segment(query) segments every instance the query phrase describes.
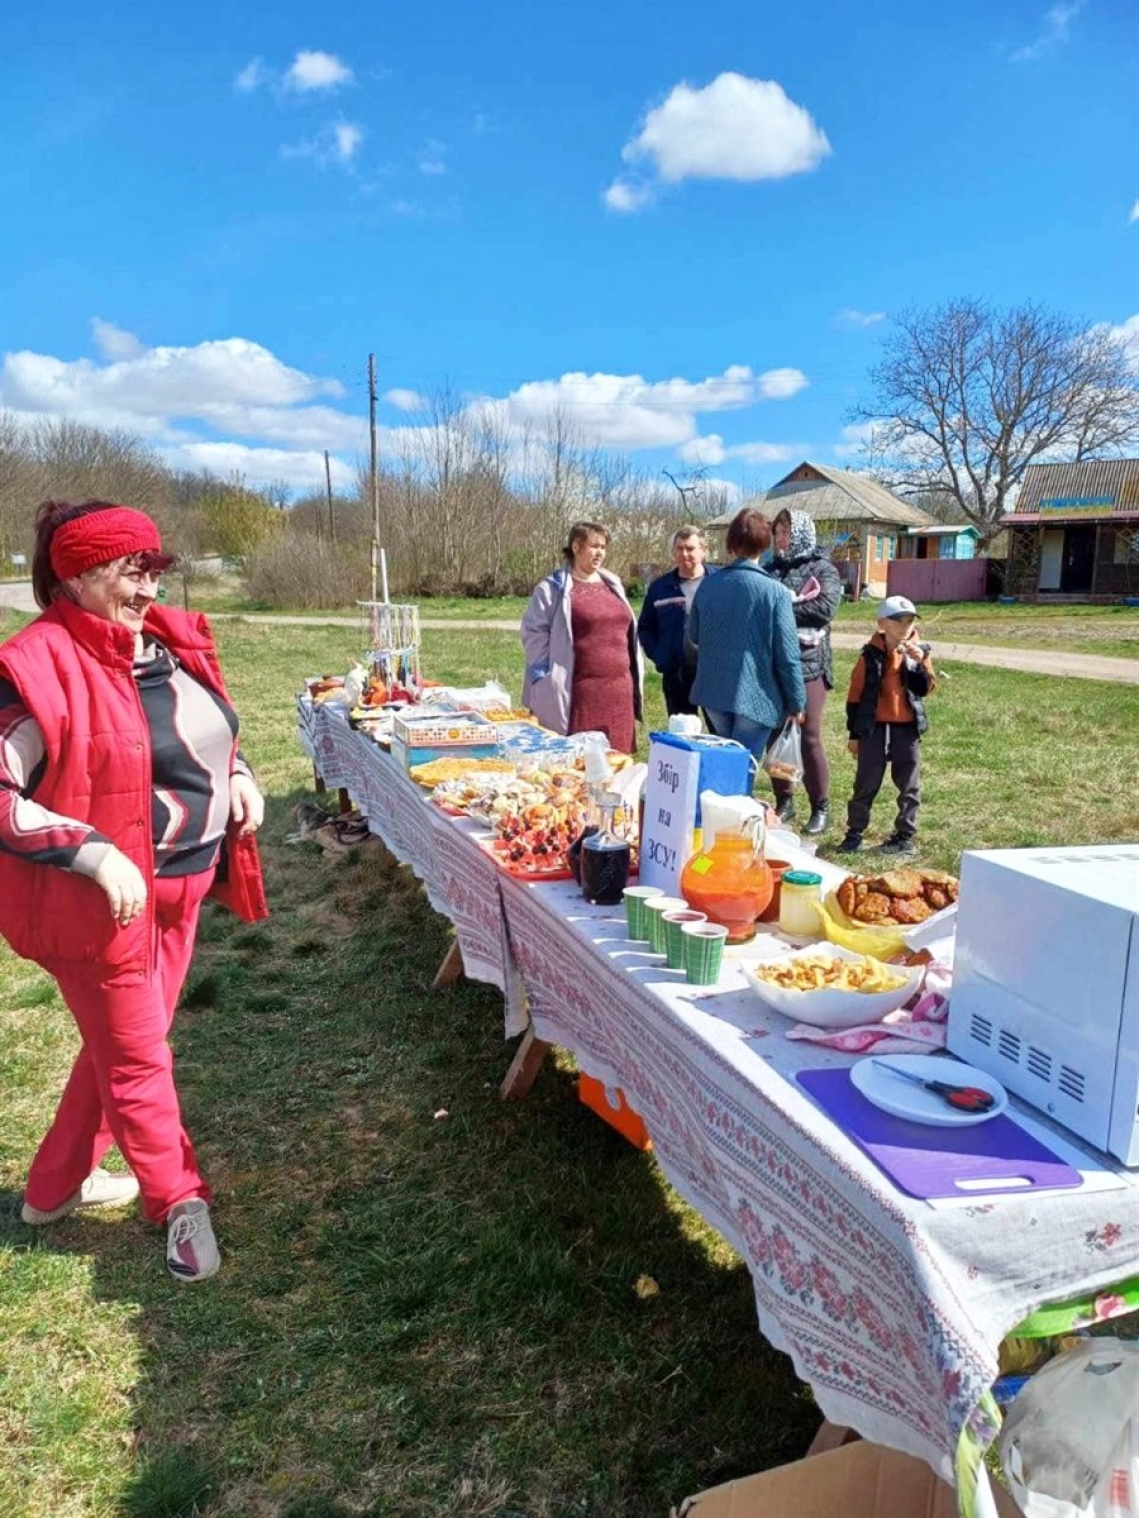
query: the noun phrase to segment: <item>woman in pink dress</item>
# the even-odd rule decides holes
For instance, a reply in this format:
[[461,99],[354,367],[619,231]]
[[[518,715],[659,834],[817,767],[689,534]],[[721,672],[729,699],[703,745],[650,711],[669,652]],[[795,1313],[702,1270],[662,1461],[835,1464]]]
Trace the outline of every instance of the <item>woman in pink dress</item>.
[[564,553],[565,564],[537,585],[522,621],[522,639],[527,660],[522,700],[546,727],[563,734],[587,731],[604,731],[614,750],[632,754],[636,744],[635,724],[641,713],[641,666],[634,619],[619,578],[603,568],[609,534],[602,525],[580,521],[572,526]]

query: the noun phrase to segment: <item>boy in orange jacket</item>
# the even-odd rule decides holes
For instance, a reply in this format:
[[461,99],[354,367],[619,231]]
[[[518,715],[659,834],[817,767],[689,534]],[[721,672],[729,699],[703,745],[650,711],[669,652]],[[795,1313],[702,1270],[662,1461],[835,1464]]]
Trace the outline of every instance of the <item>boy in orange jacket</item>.
[[854,789],[848,808],[847,833],[837,850],[840,855],[860,852],[873,807],[888,766],[899,797],[894,832],[880,847],[883,854],[914,855],[920,795],[920,740],[928,725],[923,699],[934,690],[936,682],[927,644],[919,641],[917,631],[918,613],[910,599],[890,595],[878,606],[876,634],[863,648],[853,671],[847,698],[847,721],[850,751],[858,757]]

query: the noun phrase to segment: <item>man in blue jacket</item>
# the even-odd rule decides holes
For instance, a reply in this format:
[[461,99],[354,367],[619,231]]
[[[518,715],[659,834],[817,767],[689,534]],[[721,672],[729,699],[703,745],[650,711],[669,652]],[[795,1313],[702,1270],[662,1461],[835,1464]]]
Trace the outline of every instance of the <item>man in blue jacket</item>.
[[695,713],[697,709],[691,702],[690,693],[696,670],[696,649],[687,636],[688,618],[694,597],[706,574],[714,572],[706,566],[707,540],[701,528],[688,524],[673,534],[671,548],[674,568],[650,582],[638,622],[638,637],[644,652],[662,675],[663,691],[667,714]]

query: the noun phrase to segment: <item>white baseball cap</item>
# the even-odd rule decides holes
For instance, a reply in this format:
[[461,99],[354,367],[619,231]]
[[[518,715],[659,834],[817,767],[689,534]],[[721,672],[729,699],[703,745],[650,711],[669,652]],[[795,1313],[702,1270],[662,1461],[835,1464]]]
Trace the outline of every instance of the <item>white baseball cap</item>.
[[877,612],[878,620],[908,617],[920,618],[912,601],[902,595],[894,595],[886,598],[879,604]]

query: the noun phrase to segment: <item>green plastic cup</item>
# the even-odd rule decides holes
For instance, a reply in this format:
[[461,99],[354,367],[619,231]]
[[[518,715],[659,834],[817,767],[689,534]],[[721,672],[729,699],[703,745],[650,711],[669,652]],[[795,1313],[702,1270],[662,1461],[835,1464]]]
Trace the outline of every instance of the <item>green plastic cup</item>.
[[706,921],[702,923],[686,923],[681,929],[686,977],[689,983],[699,985],[712,985],[717,983],[720,975],[724,946],[729,930],[721,925]]
[[690,909],[668,911],[661,915],[664,924],[666,961],[669,968],[684,969],[684,952],[682,930],[685,924],[707,922],[706,914]]
[[653,951],[663,955],[666,951],[665,928],[662,915],[668,911],[686,910],[689,904],[683,898],[661,895],[647,899],[644,904],[644,919],[650,945]]
[[647,900],[665,894],[661,887],[634,885],[626,888],[623,894],[625,905],[629,940],[637,941],[647,941],[649,937],[648,929],[645,919],[644,905]]

